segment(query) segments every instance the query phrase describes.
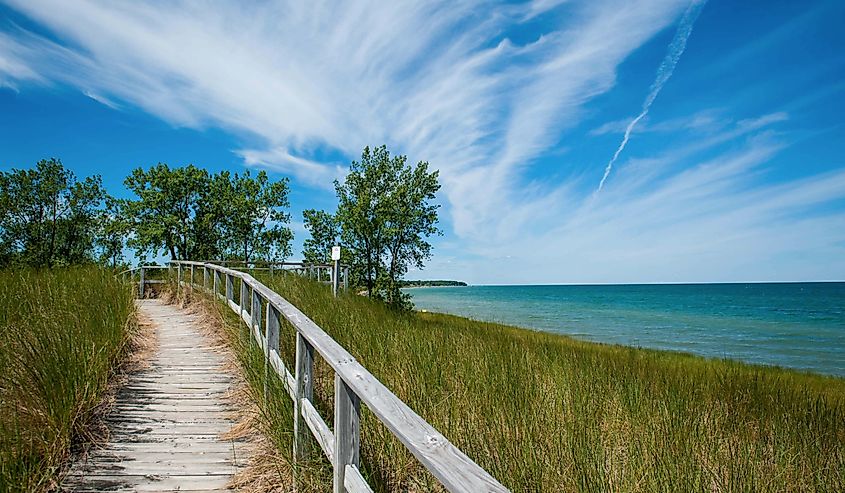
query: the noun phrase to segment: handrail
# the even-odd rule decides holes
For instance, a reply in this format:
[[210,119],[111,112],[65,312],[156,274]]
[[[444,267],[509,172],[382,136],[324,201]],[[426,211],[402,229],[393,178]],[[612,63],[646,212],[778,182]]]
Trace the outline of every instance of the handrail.
[[[207,264],[216,265],[229,268],[229,264],[240,264],[232,267],[236,269],[242,269],[250,271],[268,271],[272,272],[281,270],[288,271],[292,271],[305,274],[319,282],[327,283],[331,283],[331,280],[327,281],[324,278],[332,279],[334,266],[331,264],[327,264],[300,262],[287,262],[265,261],[247,262],[240,260],[193,261],[181,260],[172,260],[171,264],[178,262],[184,265],[202,266]],[[338,276],[344,289],[348,288],[349,271],[350,265],[340,264]],[[257,267],[261,265],[265,267]]]
[[261,265],[285,266],[324,267],[329,268],[333,266],[329,263],[294,262],[286,261],[260,261],[262,260],[248,262],[241,260],[201,260],[196,262],[203,264],[210,264],[219,265],[224,267],[228,267],[232,264]]
[[116,276],[119,276],[141,270],[158,269],[167,269],[170,267],[166,266],[148,265],[144,265],[142,266],[138,266],[127,269],[116,274]]
[[158,284],[163,283],[166,281],[160,280],[145,279],[145,270],[156,269],[167,269],[171,268],[167,266],[149,265],[140,265],[125,270],[115,275],[125,278],[126,274],[129,274],[130,278],[134,280],[134,272],[139,271],[139,284],[138,289],[140,298],[144,298],[145,288],[146,284]]
[[[176,268],[178,285],[198,285],[223,301],[247,323],[251,333],[265,354],[267,368],[272,368],[281,379],[294,403],[294,460],[302,460],[305,456],[312,436],[332,463],[334,471],[334,493],[372,492],[359,470],[360,424],[360,403],[365,404],[376,418],[452,493],[507,492],[506,488],[448,440],[394,394],[327,333],[291,303],[247,273],[207,262],[171,261]],[[315,350],[335,372],[334,426],[332,431],[317,412],[313,403],[313,371]],[[296,329],[296,367],[293,376],[285,366],[278,353],[280,321],[282,316]],[[199,266],[203,271],[202,285],[193,281],[193,271]],[[237,277],[241,281],[239,301],[234,301],[234,281]],[[191,272],[190,281],[182,281],[182,270]],[[214,277],[209,283],[209,271]]]

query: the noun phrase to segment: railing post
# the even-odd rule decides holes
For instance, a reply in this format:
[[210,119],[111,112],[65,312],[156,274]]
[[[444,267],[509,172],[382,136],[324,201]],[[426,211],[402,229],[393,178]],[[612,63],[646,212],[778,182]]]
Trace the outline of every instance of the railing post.
[[264,389],[264,401],[266,406],[269,394],[270,364],[271,351],[275,351],[278,355],[280,320],[280,312],[268,301],[266,308],[266,349]]
[[216,270],[212,270],[213,287],[213,291],[214,295],[213,297],[216,301],[218,299],[219,291],[219,277],[220,273]]
[[203,284],[201,288],[206,289],[208,285],[208,271],[207,267],[203,264]]
[[340,271],[340,260],[338,259],[333,261],[332,272],[332,288],[333,294],[336,298],[339,289]]
[[243,320],[243,313],[246,309],[247,295],[246,297],[247,288],[246,283],[242,277],[241,279],[240,289],[239,304],[239,315]]
[[349,287],[349,270],[348,266],[343,268],[343,273],[344,271],[343,277],[343,281],[344,291],[348,291]]
[[233,299],[234,281],[234,277],[230,274],[226,274],[226,300],[234,301]]
[[190,279],[188,284],[193,288],[194,280],[194,266],[192,263],[190,266]]
[[143,265],[140,269],[139,291],[139,298],[142,299],[144,298],[145,271]]
[[[250,312],[251,318],[251,331],[253,334],[253,339],[255,339],[255,334],[261,335],[261,305],[260,296],[253,287],[252,292],[252,304]],[[256,340],[256,344],[260,341]]]
[[306,460],[310,454],[311,446],[310,432],[304,420],[302,413],[302,400],[307,398],[310,402],[313,398],[313,381],[314,349],[298,331],[296,337],[296,358],[295,379],[296,383],[294,409],[294,460],[295,464],[299,461]]
[[335,439],[334,472],[334,493],[345,493],[344,479],[346,465],[353,465],[358,467],[360,459],[360,399],[336,372],[335,377],[335,411],[334,434]]

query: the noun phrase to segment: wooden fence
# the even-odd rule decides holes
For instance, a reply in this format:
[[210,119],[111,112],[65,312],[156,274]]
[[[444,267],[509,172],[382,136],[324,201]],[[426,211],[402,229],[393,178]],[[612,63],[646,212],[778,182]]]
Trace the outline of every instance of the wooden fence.
[[[304,459],[312,439],[317,442],[333,467],[333,491],[355,493],[372,491],[359,471],[360,451],[360,407],[362,403],[368,407],[372,414],[452,493],[507,492],[505,487],[450,442],[387,388],[337,342],[292,304],[245,272],[206,262],[172,261],[180,285],[199,286],[225,302],[247,325],[264,354],[268,368],[272,368],[281,379],[294,405],[294,460]],[[334,372],[334,427],[330,428],[314,406],[313,395],[315,354],[321,356]],[[292,375],[279,356],[279,333],[282,316],[296,329],[295,371]],[[195,280],[194,271],[199,269],[203,272],[201,284]],[[236,279],[240,283],[239,300],[234,299]]]
[[[192,283],[194,279],[194,266],[211,264],[225,267],[232,266],[236,269],[241,269],[248,272],[257,271],[263,271],[273,273],[282,271],[295,273],[309,278],[321,283],[332,285],[337,275],[338,287],[345,290],[348,288],[349,270],[348,266],[341,265],[336,275],[333,270],[334,266],[330,264],[315,264],[300,262],[274,262],[246,263],[242,261],[203,261],[201,262],[180,262],[186,265],[186,274],[182,274],[182,265],[177,265],[177,275],[181,280],[188,274]],[[129,277],[134,283],[136,274],[138,275],[139,291],[139,297],[143,299],[146,286],[156,284],[167,283],[172,269],[178,262],[172,261],[170,266],[148,265],[143,265],[125,270],[119,273],[124,279]],[[152,271],[159,271],[168,269],[168,274],[161,279],[152,279],[147,275]]]

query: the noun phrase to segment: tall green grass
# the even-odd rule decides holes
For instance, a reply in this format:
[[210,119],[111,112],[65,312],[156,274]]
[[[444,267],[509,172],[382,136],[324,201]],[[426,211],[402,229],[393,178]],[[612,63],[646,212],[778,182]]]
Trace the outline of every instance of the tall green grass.
[[129,339],[130,317],[134,309],[131,288],[115,279],[111,273],[91,266],[51,270],[0,270],[0,491],[39,491],[50,487],[54,475],[68,456],[70,448],[103,395],[109,378]]
[[[399,314],[358,295],[344,294],[335,300],[327,287],[295,276],[263,277],[263,281],[310,316],[394,392],[474,460],[514,491],[845,491],[845,379],[674,353],[582,342],[570,338],[445,315],[424,313]],[[429,491],[439,486],[369,412],[362,412],[362,467],[376,491]],[[289,398],[278,385],[265,412],[285,460],[289,460],[291,420]],[[325,363],[318,361],[315,392],[321,414],[331,423],[332,373]],[[282,330],[280,354],[290,370],[294,361],[294,332],[288,325]],[[260,395],[262,359],[254,348],[245,362],[252,367],[256,396]],[[326,478],[327,463],[322,469],[311,467],[315,478]],[[238,325],[234,315],[229,324]]]

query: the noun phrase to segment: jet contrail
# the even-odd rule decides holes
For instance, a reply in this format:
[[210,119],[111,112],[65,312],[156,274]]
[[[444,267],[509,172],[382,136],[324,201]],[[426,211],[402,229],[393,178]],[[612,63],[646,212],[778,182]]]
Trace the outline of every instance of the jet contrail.
[[656,78],[643,104],[641,113],[629,123],[625,131],[622,141],[607,165],[603,176],[596,192],[601,191],[610,173],[615,162],[629,141],[631,133],[638,122],[646,116],[651,106],[659,93],[672,74],[683,52],[696,20],[707,0],[693,0],[686,10],[681,20],[676,33],[668,48],[667,53],[658,69]]

